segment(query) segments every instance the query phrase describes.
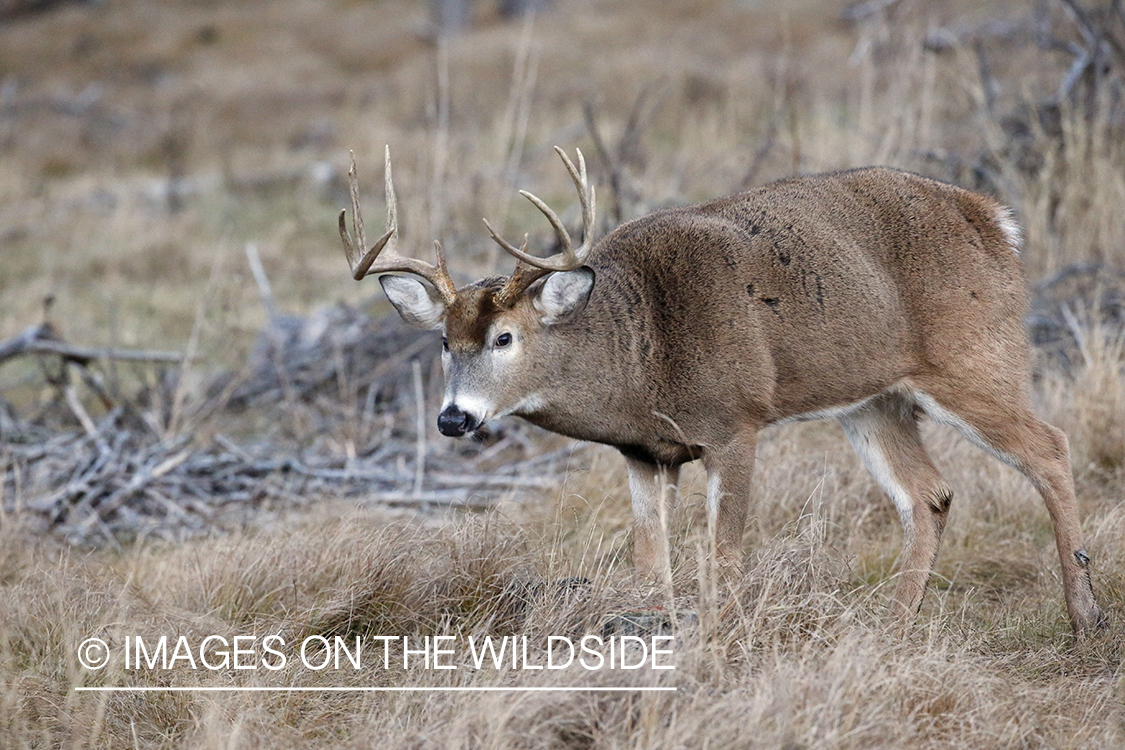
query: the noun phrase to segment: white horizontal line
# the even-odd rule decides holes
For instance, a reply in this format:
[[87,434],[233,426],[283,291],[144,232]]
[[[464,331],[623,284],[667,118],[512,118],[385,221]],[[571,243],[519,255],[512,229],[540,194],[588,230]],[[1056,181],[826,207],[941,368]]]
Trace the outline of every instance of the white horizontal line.
[[528,686],[500,687],[479,687],[437,686],[433,687],[415,686],[383,687],[368,686],[348,687],[337,687],[333,686],[317,687],[285,686],[278,687],[256,686],[200,686],[196,687],[180,686],[77,686],[72,689],[77,692],[632,692],[677,691],[676,687],[651,686],[643,687],[616,687],[574,686],[544,687]]

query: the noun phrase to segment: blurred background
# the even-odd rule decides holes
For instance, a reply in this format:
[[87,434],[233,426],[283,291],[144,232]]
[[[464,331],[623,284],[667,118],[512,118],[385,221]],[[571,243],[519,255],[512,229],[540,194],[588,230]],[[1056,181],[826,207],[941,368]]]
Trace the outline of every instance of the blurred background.
[[[153,441],[181,435],[207,446],[213,432],[320,446],[320,457],[350,466],[396,435],[414,441],[416,425],[431,425],[441,387],[433,340],[399,328],[374,281],[352,282],[340,249],[335,220],[347,197],[349,149],[355,152],[370,235],[381,225],[383,147],[394,155],[403,251],[429,258],[433,239],[443,240],[458,283],[512,267],[482,229],[485,216],[509,238],[530,231],[533,246],[546,253],[551,232],[516,190],[533,190],[577,224],[572,187],[551,148],[583,149],[597,184],[602,229],[662,206],[705,200],[796,173],[881,164],[909,169],[994,195],[1014,208],[1026,231],[1025,268],[1037,302],[1030,324],[1044,356],[1066,368],[1083,357],[1075,323],[1121,319],[1121,272],[1125,265],[1125,17],[1120,0],[885,0],[847,1],[637,0],[240,0],[1,0],[0,16],[0,342],[48,322],[52,336],[74,345],[188,354],[189,367],[41,355],[0,359],[0,391],[8,441],[42,428],[95,435],[100,420],[132,405]],[[55,489],[73,467],[42,485]]]
[[[359,301],[375,291],[350,283],[339,256],[334,215],[347,204],[342,174],[354,149],[374,217],[380,217],[382,150],[388,143],[396,160],[406,246],[427,253],[432,238],[443,238],[463,279],[496,260],[480,217],[548,237],[515,193],[521,187],[572,202],[551,146],[583,147],[602,188],[602,217],[617,221],[660,205],[703,200],[790,174],[880,163],[908,168],[994,193],[1016,207],[1028,233],[1028,272],[1034,280],[1073,260],[1122,258],[1121,65],[1125,23],[1117,3],[1085,9],[1095,40],[1066,2],[756,2],[752,0],[645,1],[542,0],[534,17],[499,1],[280,0],[213,2],[206,0],[3,1],[0,8],[0,244],[3,255],[1,332],[9,335],[34,319],[44,295],[55,295],[55,313],[77,340],[104,340],[112,317],[123,341],[183,343],[214,262],[225,265],[212,308],[236,334],[258,327],[241,244],[255,241],[279,299],[298,310],[336,297]],[[608,166],[591,139],[593,121],[609,154]],[[606,188],[615,173],[620,195]]]

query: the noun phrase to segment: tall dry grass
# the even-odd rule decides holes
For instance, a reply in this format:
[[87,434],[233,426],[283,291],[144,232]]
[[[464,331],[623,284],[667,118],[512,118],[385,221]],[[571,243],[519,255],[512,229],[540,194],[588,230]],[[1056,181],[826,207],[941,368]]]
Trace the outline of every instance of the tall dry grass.
[[[544,550],[544,538],[566,539],[550,529],[520,526],[496,514],[435,529],[379,521],[362,512],[296,524],[289,529],[87,558],[38,546],[18,548],[9,529],[0,632],[4,638],[0,714],[6,746],[211,747],[598,747],[769,746],[868,747],[1114,747],[1125,737],[1120,674],[1121,644],[1112,638],[1071,644],[1054,579],[1033,573],[999,578],[980,568],[948,576],[947,585],[929,595],[924,623],[904,641],[885,629],[884,589],[891,580],[862,580],[849,544],[888,551],[893,544],[878,534],[844,533],[815,504],[776,534],[751,533],[748,572],[726,599],[707,595],[706,575],[689,553],[679,555],[676,607],[698,615],[674,643],[675,671],[555,672],[461,670],[263,671],[124,670],[119,657],[104,672],[84,673],[73,661],[80,640],[96,633],[119,648],[125,635],[222,636],[280,634],[290,640],[309,633],[344,636],[525,634],[539,647],[547,636],[599,632],[608,615],[668,603],[631,577],[627,559],[595,560],[581,537]],[[71,692],[75,685],[194,686],[644,686],[657,680],[675,694],[247,694],[168,693],[91,695]],[[1109,551],[1111,532],[1091,535],[1104,602],[1119,614],[1125,560]],[[1010,534],[974,508],[953,517],[952,537],[972,530],[977,549]],[[545,554],[588,560],[586,586],[542,586],[552,578]],[[1049,567],[1039,542],[1010,543],[1006,565],[1027,571]],[[697,510],[690,498],[673,522],[679,548],[702,545],[698,526],[680,526]],[[1099,515],[1092,526],[1122,531],[1125,518],[1119,505]],[[1028,500],[1017,490],[996,501],[1012,514]],[[974,554],[955,545],[943,555],[943,568]]]

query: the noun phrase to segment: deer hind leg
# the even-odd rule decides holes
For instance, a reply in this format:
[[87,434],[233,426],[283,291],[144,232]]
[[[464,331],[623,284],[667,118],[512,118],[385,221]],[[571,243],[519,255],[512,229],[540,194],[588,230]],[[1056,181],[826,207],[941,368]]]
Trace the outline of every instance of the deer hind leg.
[[661,582],[670,580],[671,571],[667,529],[667,518],[668,500],[676,491],[680,467],[669,467],[626,458],[632,502],[634,539],[634,564],[639,574]]
[[924,450],[912,401],[896,395],[883,395],[872,400],[859,409],[839,418],[846,434],[863,463],[896,505],[904,530],[904,547],[898,580],[893,599],[893,607],[905,625],[912,622],[921,606],[924,590],[933,568],[953,495]]
[[957,427],[967,439],[1024,474],[1042,496],[1051,519],[1062,568],[1064,592],[1070,621],[1075,634],[1106,626],[1105,618],[1094,599],[1089,571],[1089,559],[1083,545],[1067,438],[1062,431],[1037,418],[1027,404],[1021,389],[1018,398],[1005,401],[996,398],[995,390],[982,394],[959,383],[955,387],[930,389],[918,395],[919,402],[934,419]]
[[746,430],[728,444],[719,448],[708,448],[703,458],[708,477],[707,501],[709,532],[714,542],[716,561],[724,577],[734,580],[741,577],[743,557],[742,539],[750,503],[757,437],[756,428]]

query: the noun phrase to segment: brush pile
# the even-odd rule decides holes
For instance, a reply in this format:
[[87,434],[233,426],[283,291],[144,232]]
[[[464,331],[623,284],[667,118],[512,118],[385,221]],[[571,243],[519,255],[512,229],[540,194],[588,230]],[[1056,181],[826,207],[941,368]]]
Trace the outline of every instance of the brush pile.
[[1043,353],[1046,366],[1068,373],[1085,365],[1089,357],[1088,349],[1090,335],[1104,336],[1109,342],[1125,336],[1125,272],[1112,270],[1099,264],[1071,264],[1037,284],[1033,287],[1031,311],[1027,321],[1032,344]]
[[[78,545],[110,544],[151,536],[170,539],[245,523],[261,510],[299,507],[327,497],[354,497],[365,503],[428,509],[490,507],[499,499],[554,486],[559,465],[572,449],[541,450],[530,425],[507,425],[478,443],[426,440],[432,426],[425,395],[435,361],[437,342],[403,326],[396,317],[376,322],[349,307],[339,305],[321,309],[306,319],[275,316],[260,335],[244,374],[212,376],[193,397],[178,364],[161,371],[155,383],[126,398],[110,391],[97,365],[113,358],[148,359],[164,367],[175,354],[92,350],[66,345],[48,325],[30,328],[14,343],[0,345],[1,360],[21,354],[37,356],[53,397],[26,416],[0,399],[0,464],[4,510],[31,516],[41,528]],[[244,430],[247,423],[265,425],[258,433],[236,440],[222,432],[226,425]],[[70,379],[75,373],[86,386],[84,398]],[[87,401],[103,407],[94,418]]]

